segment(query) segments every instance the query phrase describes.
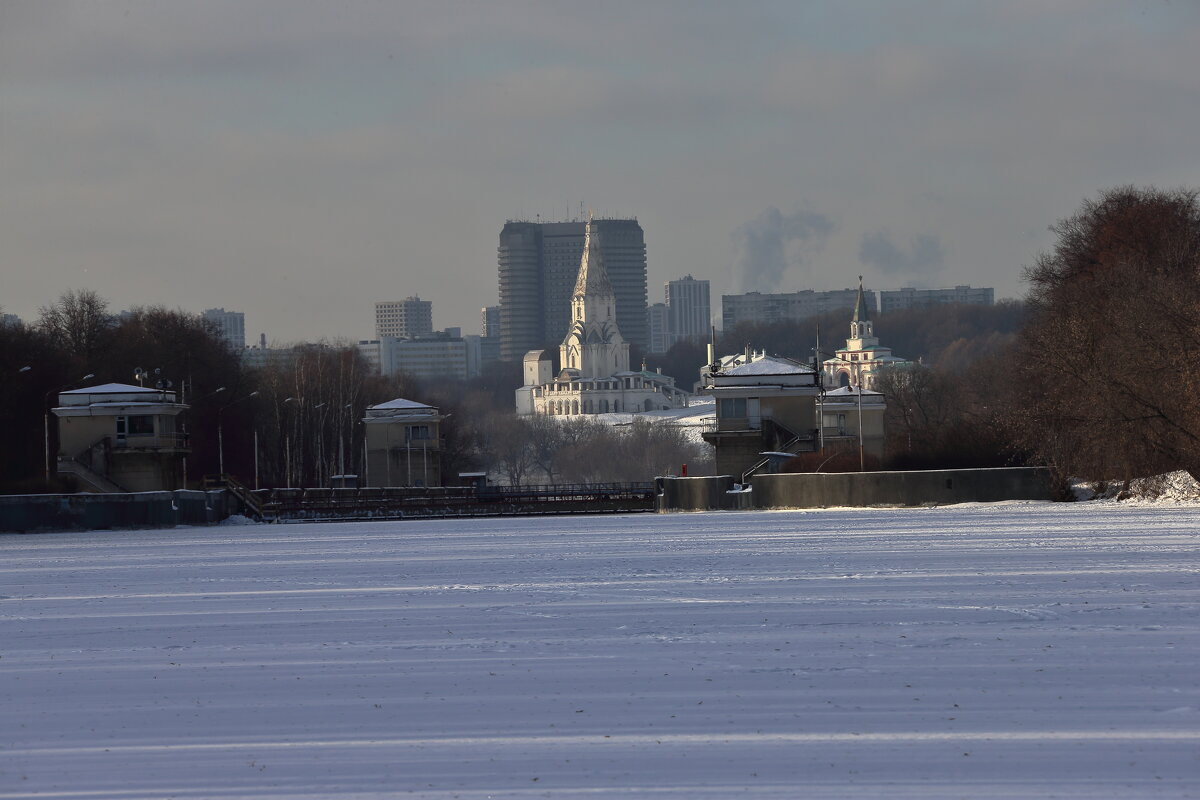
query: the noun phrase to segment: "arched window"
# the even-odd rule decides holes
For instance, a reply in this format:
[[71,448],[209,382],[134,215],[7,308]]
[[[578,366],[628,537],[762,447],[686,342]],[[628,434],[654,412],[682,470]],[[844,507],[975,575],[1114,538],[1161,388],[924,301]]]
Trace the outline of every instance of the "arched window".
[[571,414],[579,414],[579,401],[575,399],[572,403],[572,409]]
[[839,372],[838,377],[838,383],[839,387],[848,387],[850,383],[850,379],[849,372],[844,370]]

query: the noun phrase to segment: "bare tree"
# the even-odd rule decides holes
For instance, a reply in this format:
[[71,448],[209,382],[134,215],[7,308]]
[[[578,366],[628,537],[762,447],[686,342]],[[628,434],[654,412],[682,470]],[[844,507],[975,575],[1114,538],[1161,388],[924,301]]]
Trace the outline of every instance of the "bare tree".
[[533,448],[530,440],[529,423],[511,413],[497,412],[491,416],[488,426],[485,446],[495,466],[505,474],[509,484],[514,486],[524,484],[535,462]]
[[1123,187],[1104,192],[1097,200],[1085,202],[1078,213],[1054,226],[1058,244],[1026,271],[1032,317],[1021,335],[1017,405],[1007,421],[1014,438],[1061,472],[1100,479],[1127,478],[1156,471],[1184,468],[1200,476],[1200,275],[1200,204],[1194,191]]
[[114,317],[107,312],[108,303],[92,290],[68,290],[54,303],[39,309],[38,327],[65,351],[87,363],[99,353],[104,344],[106,334],[114,327]]

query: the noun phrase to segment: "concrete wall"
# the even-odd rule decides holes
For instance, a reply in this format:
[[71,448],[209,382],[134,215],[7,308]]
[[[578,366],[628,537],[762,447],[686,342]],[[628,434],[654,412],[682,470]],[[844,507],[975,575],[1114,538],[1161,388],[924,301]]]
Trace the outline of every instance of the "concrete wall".
[[659,478],[660,488],[657,511],[666,511],[734,510],[748,507],[750,492],[731,492],[735,482],[735,477],[728,475],[685,478]]
[[17,532],[172,527],[176,525],[201,525],[219,522],[237,511],[237,500],[223,490],[209,491],[178,490],[173,492],[151,492],[120,494],[56,494],[0,496],[0,532]]
[[1041,467],[897,472],[764,474],[752,477],[753,492],[726,494],[734,479],[728,476],[709,478],[661,478],[659,511],[686,511],[740,508],[769,509],[850,506],[913,506],[1013,500],[1052,500],[1049,471]]
[[999,468],[930,471],[841,473],[798,473],[755,476],[753,480],[754,507],[764,509],[845,506],[909,506],[1014,500],[1051,500],[1049,471],[1043,468]]

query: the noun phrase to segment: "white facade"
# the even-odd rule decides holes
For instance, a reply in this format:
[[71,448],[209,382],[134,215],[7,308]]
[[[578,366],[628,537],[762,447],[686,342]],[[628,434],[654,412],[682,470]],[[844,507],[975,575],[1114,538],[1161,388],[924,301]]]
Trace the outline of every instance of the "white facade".
[[629,345],[622,336],[616,322],[616,300],[590,220],[585,228],[585,245],[570,306],[571,324],[559,348],[560,371],[556,379],[546,381],[552,369],[549,351],[530,351],[524,358],[525,385],[516,392],[517,411],[521,414],[591,414],[624,411],[646,411],[687,406],[687,393],[675,388],[673,378],[644,370],[633,372],[629,366]]
[[376,302],[375,307],[376,324],[375,333],[377,338],[410,338],[428,335],[433,332],[432,313],[432,301],[423,301],[416,295],[400,301]]
[[856,387],[873,391],[880,373],[884,369],[908,366],[911,362],[892,355],[891,349],[880,345],[879,340],[875,335],[860,277],[860,287],[850,325],[851,333],[844,348],[837,350],[834,357],[823,362],[824,383],[828,387]]
[[203,310],[201,316],[204,320],[214,323],[217,327],[222,338],[234,352],[241,352],[246,346],[244,312],[227,311],[223,308]]

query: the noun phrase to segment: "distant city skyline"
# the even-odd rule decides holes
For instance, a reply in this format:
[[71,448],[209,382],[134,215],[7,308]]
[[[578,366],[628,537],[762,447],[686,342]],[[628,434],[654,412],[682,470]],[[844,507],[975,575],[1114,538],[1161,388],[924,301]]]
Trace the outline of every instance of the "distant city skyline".
[[495,231],[509,218],[548,222],[596,215],[637,218],[646,232],[647,284],[657,286],[687,274],[710,281],[713,295],[843,289],[854,274],[876,289],[994,286],[996,300],[1022,295],[1021,270],[1054,243],[1048,228],[1104,189],[1122,184],[1200,187],[1200,160],[1191,133],[1200,126],[1200,6],[1193,3],[1012,0],[985,4],[898,0],[803,4],[772,0],[735,4],[670,0],[648,5],[510,2],[470,6],[427,4],[239,2],[163,3],[130,0],[122,3],[12,3],[0,5],[0,176],[4,282],[0,310],[30,323],[65,290],[93,289],[116,309],[158,304],[195,311],[225,306],[245,314],[248,338],[283,342],[370,336],[369,308],[379,299],[419,295],[436,306],[437,324],[474,330],[479,309],[498,303]]

